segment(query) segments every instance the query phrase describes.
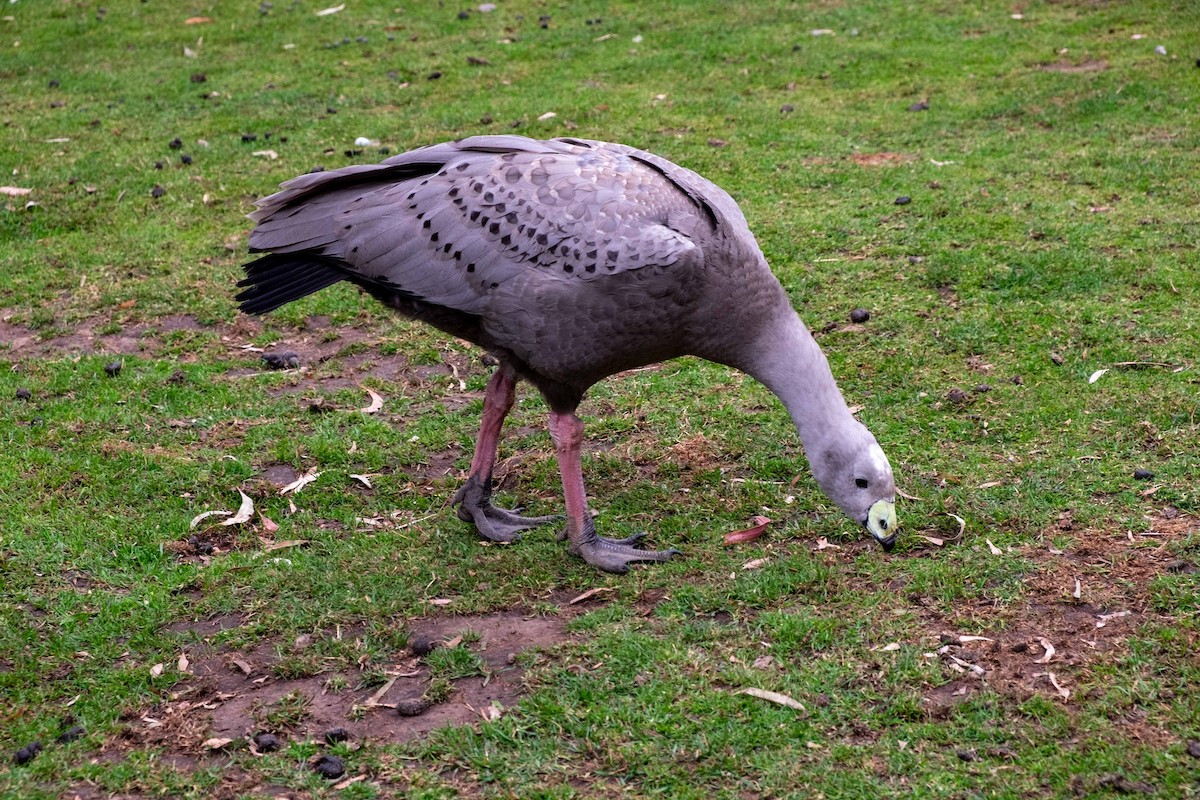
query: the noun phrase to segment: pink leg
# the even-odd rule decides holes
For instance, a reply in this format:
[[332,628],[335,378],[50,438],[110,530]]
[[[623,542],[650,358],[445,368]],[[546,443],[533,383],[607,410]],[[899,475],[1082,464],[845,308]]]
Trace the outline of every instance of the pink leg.
[[491,480],[491,474],[496,458],[501,430],[505,419],[515,402],[515,376],[506,366],[501,365],[492,376],[486,388],[480,429],[474,454],[470,469],[469,476],[477,476],[486,482]]
[[492,474],[504,419],[514,404],[516,375],[503,363],[493,375],[486,388],[480,429],[475,450],[467,480],[454,496],[452,502],[459,505],[457,515],[461,520],[473,523],[481,536],[495,542],[510,542],[518,539],[518,532],[555,520],[557,516],[527,517],[493,506],[491,502]]
[[608,572],[625,573],[630,563],[641,561],[665,561],[679,550],[647,551],[632,546],[646,534],[637,534],[618,541],[598,536],[588,509],[581,464],[581,448],[584,427],[582,421],[572,412],[550,412],[549,429],[554,442],[563,486],[567,515],[567,527],[568,551],[583,558],[586,562]]

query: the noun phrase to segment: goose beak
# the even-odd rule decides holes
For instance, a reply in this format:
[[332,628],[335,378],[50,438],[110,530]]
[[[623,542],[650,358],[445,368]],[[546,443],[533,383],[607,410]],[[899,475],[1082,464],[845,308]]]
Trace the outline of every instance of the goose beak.
[[885,552],[891,552],[895,544],[898,525],[895,509],[894,502],[886,500],[878,500],[871,506],[864,524],[871,536],[877,540]]

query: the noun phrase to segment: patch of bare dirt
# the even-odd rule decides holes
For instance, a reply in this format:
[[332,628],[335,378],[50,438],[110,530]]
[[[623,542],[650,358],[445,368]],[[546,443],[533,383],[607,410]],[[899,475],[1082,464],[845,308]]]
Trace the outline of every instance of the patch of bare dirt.
[[[1048,546],[1026,547],[1019,555],[1037,563],[1037,570],[1026,578],[1029,602],[1000,608],[964,609],[950,619],[931,614],[926,622],[930,640],[936,640],[928,657],[935,657],[962,676],[926,692],[926,706],[936,717],[986,686],[1005,695],[1021,699],[1041,695],[1075,703],[1080,685],[1088,682],[1093,664],[1123,654],[1128,637],[1149,617],[1156,615],[1150,604],[1150,583],[1159,576],[1196,567],[1173,556],[1170,544],[1200,529],[1200,520],[1169,507],[1152,517],[1149,531],[1139,534],[1075,529],[1070,513],[1064,513],[1050,534],[1071,532],[1076,544],[1070,551],[1052,552]],[[1143,739],[1162,739],[1164,732],[1146,728],[1138,736]],[[981,630],[980,636],[962,636],[961,629]]]
[[[118,753],[147,746],[165,748],[165,759],[181,770],[203,765],[212,754],[204,743],[214,739],[231,739],[230,747],[246,747],[257,732],[272,732],[282,739],[323,740],[327,731],[343,727],[352,743],[408,741],[442,727],[482,723],[516,704],[524,692],[524,671],[516,659],[523,651],[547,649],[569,639],[565,617],[530,616],[516,610],[489,614],[426,619],[411,624],[410,641],[437,642],[440,646],[470,648],[484,661],[486,674],[453,680],[451,694],[415,716],[401,716],[396,706],[426,697],[432,674],[421,657],[410,654],[385,668],[386,684],[361,687],[361,672],[345,670],[298,678],[279,677],[280,657],[314,645],[265,641],[246,653],[211,644],[212,637],[245,621],[237,614],[205,621],[178,623],[169,629],[197,642],[182,643],[189,678],[177,685],[160,705],[127,716],[125,737],[111,745]],[[293,705],[297,712],[285,721],[268,721],[271,710]]]
[[911,155],[897,152],[878,152],[874,153],[853,153],[850,158],[856,165],[868,167],[893,166],[913,161],[915,157]]
[[1075,63],[1064,60],[1039,65],[1039,69],[1043,71],[1069,74],[1101,72],[1109,68],[1108,62],[1104,60],[1089,59],[1081,62]]

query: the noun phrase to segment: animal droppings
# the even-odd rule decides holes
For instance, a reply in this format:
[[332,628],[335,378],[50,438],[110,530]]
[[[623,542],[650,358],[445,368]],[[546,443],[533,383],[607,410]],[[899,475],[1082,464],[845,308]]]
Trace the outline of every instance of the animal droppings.
[[334,744],[348,740],[350,736],[349,732],[343,727],[336,727],[326,731],[324,735],[325,741],[330,744]]
[[419,697],[417,698],[407,698],[400,700],[396,703],[396,711],[400,716],[411,717],[418,716],[430,708],[432,704],[428,700]]
[[72,742],[84,736],[86,732],[82,725],[75,725],[61,732],[56,741],[63,744]]
[[850,320],[854,323],[859,324],[867,322],[870,318],[870,313],[867,309],[861,308],[855,308],[850,313]]
[[906,205],[911,203],[911,197],[906,195],[895,198],[897,199],[894,202],[895,205]]
[[42,749],[41,743],[36,741],[17,750],[14,756],[14,760],[17,765],[24,765],[33,759]]
[[123,363],[120,361],[114,361],[104,365],[104,372],[110,377],[115,377],[120,373],[123,367]]
[[1156,476],[1152,471],[1142,468],[1134,469],[1133,476],[1135,480],[1151,480]]
[[30,400],[32,396],[32,392],[28,388],[22,387],[17,387],[15,394],[16,399],[21,400]]
[[275,734],[264,732],[256,735],[253,740],[255,746],[258,751],[264,753],[273,752],[281,748],[281,743],[279,739]]
[[313,770],[323,777],[332,780],[342,777],[345,773],[344,761],[338,756],[321,755],[313,764]]
[[263,362],[268,368],[278,370],[299,368],[300,363],[300,359],[298,354],[293,351],[285,351],[281,353],[264,353],[261,357]]

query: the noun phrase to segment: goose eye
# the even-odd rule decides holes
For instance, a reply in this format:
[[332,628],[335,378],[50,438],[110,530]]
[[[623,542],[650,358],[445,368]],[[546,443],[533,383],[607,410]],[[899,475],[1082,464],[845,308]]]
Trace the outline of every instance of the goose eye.
[[869,481],[864,478],[858,478],[854,480],[856,486],[861,489],[865,489],[869,487]]

